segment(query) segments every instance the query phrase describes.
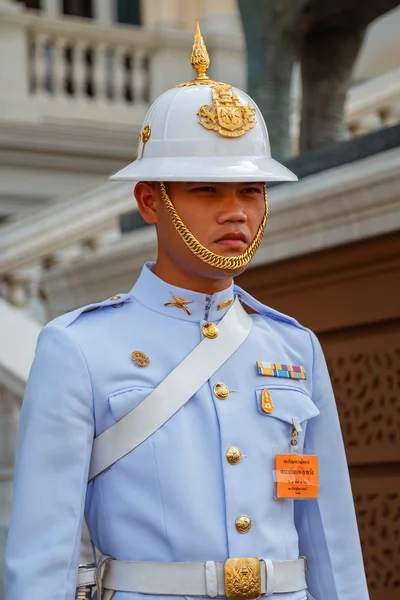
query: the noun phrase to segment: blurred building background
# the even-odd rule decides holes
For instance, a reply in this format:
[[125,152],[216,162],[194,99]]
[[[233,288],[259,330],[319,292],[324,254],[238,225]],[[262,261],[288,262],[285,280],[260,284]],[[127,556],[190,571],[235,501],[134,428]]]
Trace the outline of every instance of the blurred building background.
[[[198,16],[211,59],[210,77],[246,89],[246,50],[239,10],[235,0],[32,0],[0,0],[0,590],[4,544],[11,503],[15,433],[21,401],[39,330],[51,317],[131,288],[144,261],[155,258],[156,242],[153,228],[144,227],[137,213],[129,182],[108,183],[107,176],[133,159],[140,127],[150,103],[165,89],[192,78],[189,60],[195,20]],[[399,299],[400,241],[400,9],[395,9],[370,24],[355,64],[344,111],[348,140],[298,156],[301,97],[299,69],[295,66],[291,83],[290,133],[293,156],[285,161],[302,178],[298,184],[270,187],[271,217],[263,243],[250,268],[239,282],[265,303],[294,316],[317,332],[324,346],[336,392],[350,468],[372,600],[396,600],[400,592],[400,304]]]

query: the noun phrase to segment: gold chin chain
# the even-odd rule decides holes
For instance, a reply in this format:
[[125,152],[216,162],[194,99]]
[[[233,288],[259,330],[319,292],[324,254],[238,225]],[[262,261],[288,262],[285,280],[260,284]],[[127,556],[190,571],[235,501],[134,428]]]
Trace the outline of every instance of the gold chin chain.
[[226,257],[218,255],[209,250],[198,241],[186,226],[181,219],[168,195],[164,182],[160,182],[161,196],[174,226],[179,235],[191,251],[199,258],[211,266],[221,269],[228,270],[236,270],[245,266],[249,263],[260,246],[263,236],[268,217],[268,202],[266,185],[264,185],[265,213],[254,240],[244,253],[238,256]]

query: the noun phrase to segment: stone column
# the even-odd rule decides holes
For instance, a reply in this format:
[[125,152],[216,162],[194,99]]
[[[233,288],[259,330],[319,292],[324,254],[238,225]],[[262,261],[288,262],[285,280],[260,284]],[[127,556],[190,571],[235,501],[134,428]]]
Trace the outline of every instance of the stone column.
[[26,16],[21,10],[21,6],[9,0],[0,0],[0,120],[15,121],[31,121],[37,119],[37,111],[29,97],[28,68],[27,59],[28,61],[27,34],[26,30],[27,22]]
[[14,450],[15,440],[19,411],[19,407],[22,400],[13,393],[0,384],[0,525],[4,525],[8,523],[11,508],[12,492],[12,485],[14,458]]
[[62,6],[62,0],[42,0],[42,4],[44,12],[50,17],[52,18],[56,18],[63,13]]
[[116,0],[111,1],[109,0],[93,0],[93,7],[94,17],[97,21],[103,25],[109,25],[113,24],[116,20]]
[[11,511],[12,495],[13,466],[14,462],[14,448],[20,400],[0,384],[0,598],[2,598],[3,583],[2,578],[4,562],[4,555],[6,540],[8,523]]
[[6,278],[5,283],[5,299],[9,302],[15,306],[19,308],[26,308],[29,298],[29,281],[23,274],[16,272],[10,276]]
[[214,0],[204,0],[204,9],[201,20],[202,33],[213,33],[223,35],[230,35],[235,37],[242,34],[240,17],[236,0],[218,0],[218,3]]
[[20,8],[20,7],[13,2],[13,0],[0,0],[0,10],[4,11],[15,12],[21,9]]
[[144,10],[143,20],[145,25],[150,27],[162,29],[167,28],[181,28],[183,24],[180,14],[180,5],[179,0],[147,0],[143,4],[143,12]]
[[186,0],[178,0],[179,6],[180,17],[184,25],[189,31],[194,32],[196,19],[201,19],[203,15],[204,9],[204,0],[192,0],[189,2]]
[[244,37],[239,13],[236,0],[204,0],[204,11],[200,21],[202,34],[210,55],[211,63],[209,75],[215,80],[229,83],[241,89],[246,89],[246,82],[247,76]]
[[144,24],[154,30],[159,37],[152,55],[150,66],[150,101],[152,101],[163,92],[181,82],[190,80],[194,77],[190,64],[190,56],[193,37],[190,32],[182,27],[183,23],[180,14],[180,5],[179,0],[148,0],[144,5]]

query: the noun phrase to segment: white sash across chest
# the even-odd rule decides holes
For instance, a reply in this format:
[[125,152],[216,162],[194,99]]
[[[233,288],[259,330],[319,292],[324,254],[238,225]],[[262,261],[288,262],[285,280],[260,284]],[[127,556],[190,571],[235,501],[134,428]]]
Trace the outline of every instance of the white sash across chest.
[[89,474],[89,481],[102,473],[116,462],[132,451],[161,427],[191,398],[232,355],[246,339],[251,331],[253,322],[251,317],[243,308],[237,297],[233,304],[218,324],[219,335],[214,339],[204,338],[180,364],[136,407],[121,419],[94,439]]

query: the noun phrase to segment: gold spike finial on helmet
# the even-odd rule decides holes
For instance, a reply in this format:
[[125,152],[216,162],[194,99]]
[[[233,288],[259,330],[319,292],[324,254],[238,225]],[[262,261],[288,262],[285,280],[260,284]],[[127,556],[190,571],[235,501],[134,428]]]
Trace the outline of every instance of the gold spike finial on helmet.
[[207,49],[201,34],[198,20],[196,20],[196,28],[191,57],[191,64],[196,73],[196,77],[192,81],[179,84],[175,86],[176,88],[190,86],[211,85],[221,83],[209,79],[206,73],[210,65],[210,60]]
[[209,79],[206,73],[209,67],[210,63],[210,59],[208,54],[207,49],[201,34],[198,20],[196,20],[196,28],[193,47],[191,57],[191,64],[196,73],[196,80],[207,80]]

